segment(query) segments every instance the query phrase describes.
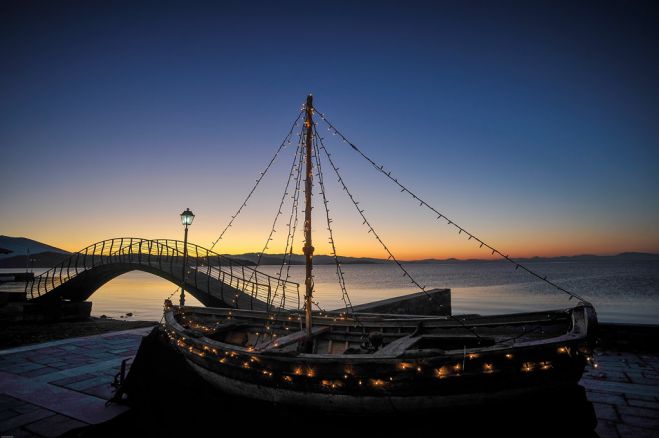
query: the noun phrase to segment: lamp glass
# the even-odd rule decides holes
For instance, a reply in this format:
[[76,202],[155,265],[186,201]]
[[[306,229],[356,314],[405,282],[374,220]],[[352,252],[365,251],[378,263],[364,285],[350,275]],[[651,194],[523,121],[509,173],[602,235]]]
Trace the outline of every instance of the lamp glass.
[[186,209],[180,216],[181,216],[181,220],[182,224],[186,226],[191,225],[193,221],[195,216],[190,209]]

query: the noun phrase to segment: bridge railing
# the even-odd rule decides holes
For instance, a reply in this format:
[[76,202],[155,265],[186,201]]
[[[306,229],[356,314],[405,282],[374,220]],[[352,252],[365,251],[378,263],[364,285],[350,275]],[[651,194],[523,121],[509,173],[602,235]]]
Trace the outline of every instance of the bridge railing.
[[[300,308],[299,284],[266,274],[250,266],[191,243],[185,247],[182,241],[167,239],[156,240],[126,237],[110,239],[95,243],[71,255],[60,263],[26,284],[26,295],[30,300],[44,295],[70,280],[86,270],[104,265],[120,263],[136,264],[160,271],[179,281],[183,279],[183,252],[187,248],[187,258],[185,278],[186,285],[211,294],[212,280],[218,280],[220,291],[215,291],[225,303],[238,305],[238,293],[233,296],[225,295],[224,284],[243,292],[250,297],[248,306],[252,306],[257,299],[273,306],[282,305],[287,308]],[[245,305],[244,299],[241,305]]]

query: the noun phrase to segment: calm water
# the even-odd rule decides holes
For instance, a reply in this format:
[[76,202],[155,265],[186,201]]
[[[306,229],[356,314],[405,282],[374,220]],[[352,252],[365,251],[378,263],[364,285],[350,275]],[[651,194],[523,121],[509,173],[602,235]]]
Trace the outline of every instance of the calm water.
[[[428,287],[451,288],[453,312],[487,314],[559,308],[575,302],[567,300],[567,296],[511,267],[507,263],[491,262],[471,262],[459,264],[414,264],[408,266],[410,273]],[[540,262],[528,264],[532,269],[547,275],[551,280],[591,301],[595,306],[601,321],[659,324],[659,262]],[[129,312],[133,313],[132,319],[160,320],[163,300],[174,292],[177,286],[158,277],[142,272],[132,272],[116,278],[99,289],[92,297],[94,315],[105,315],[118,318]],[[395,265],[343,265],[347,285],[353,305],[414,292]],[[315,296],[320,305],[327,309],[343,307],[334,266],[314,267],[316,290]],[[304,266],[291,266],[292,280],[303,283]],[[275,266],[263,266],[262,271],[273,274],[279,269]],[[202,305],[188,295],[187,304]],[[34,270],[38,274],[44,270]]]

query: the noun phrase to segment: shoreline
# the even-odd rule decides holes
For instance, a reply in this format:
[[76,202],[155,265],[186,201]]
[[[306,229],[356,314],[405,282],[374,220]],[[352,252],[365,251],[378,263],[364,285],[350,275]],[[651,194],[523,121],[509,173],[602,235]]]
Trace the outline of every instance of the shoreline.
[[82,321],[48,322],[37,323],[33,322],[0,322],[0,329],[4,335],[0,339],[0,350],[41,344],[54,341],[90,336],[107,333],[154,326],[159,323],[155,321],[131,321],[109,318],[91,317]]
[[[0,340],[0,350],[37,345],[49,342],[77,338],[154,326],[159,325],[157,321],[115,319],[110,317],[93,317],[80,321],[35,323],[31,322],[1,322],[0,327],[4,335]],[[654,340],[659,338],[659,325],[651,324],[621,323],[607,323],[599,323],[596,348],[614,351],[640,353],[659,353],[659,348],[655,344]]]

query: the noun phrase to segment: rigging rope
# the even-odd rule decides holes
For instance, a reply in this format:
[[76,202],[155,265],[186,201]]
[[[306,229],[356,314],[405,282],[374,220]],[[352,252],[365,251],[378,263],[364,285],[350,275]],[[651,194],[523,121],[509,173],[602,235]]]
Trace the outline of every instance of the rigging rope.
[[[301,131],[298,142],[282,197],[280,201],[277,213],[274,218],[270,232],[262,250],[259,254],[256,264],[256,269],[260,265],[263,255],[268,248],[270,243],[273,239],[273,235],[276,231],[277,222],[282,213],[285,202],[289,194],[289,188],[292,180],[295,180],[295,191],[292,198],[291,216],[296,209],[295,201],[298,195],[302,171],[301,171],[304,154]],[[266,306],[267,316],[263,323],[263,330],[257,337],[257,344],[260,340],[262,335],[270,334],[272,338],[277,335],[272,330],[280,313],[281,307],[277,308],[273,316],[270,312],[272,302],[273,304],[279,289],[279,283],[277,283],[274,294],[268,294]],[[292,217],[289,217],[288,232],[284,254],[279,270],[278,277],[280,280],[289,250],[289,243],[291,235],[291,221]],[[282,288],[282,301],[280,304],[285,305],[285,289]]]
[[316,140],[313,145],[319,186],[326,215],[327,229],[329,233],[329,241],[332,250],[331,254],[333,257],[335,262],[337,278],[342,292],[342,299],[344,303],[346,311],[350,313],[357,323],[361,326],[362,324],[356,316],[345,283],[344,273],[341,267],[336,248],[331,224],[332,220],[330,216],[328,204],[330,204],[326,196],[320,157],[320,152],[318,146],[319,141],[319,136],[316,129],[317,125],[314,122],[314,136]]
[[459,225],[429,204],[401,183],[391,175],[391,171],[385,171],[384,166],[379,165],[345,137],[327,118],[324,114],[316,110],[316,112],[327,125],[332,132],[337,135],[354,150],[372,165],[378,171],[401,188],[401,192],[406,192],[414,199],[420,203],[420,206],[425,207],[437,215],[437,220],[443,220],[447,221],[447,225],[455,227],[458,231],[458,235],[464,233],[468,238],[480,244],[480,248],[485,247],[492,251],[492,255],[497,255],[515,265],[515,270],[520,269],[550,285],[560,291],[569,295],[570,299],[575,298],[581,301],[586,302],[583,298],[576,294],[567,290],[555,283],[547,279],[547,277],[539,274],[485,242]]
[[363,220],[363,225],[366,225],[369,229],[369,233],[373,234],[375,238],[385,250],[389,256],[388,258],[395,262],[402,271],[404,277],[408,277],[411,283],[420,289],[431,299],[430,295],[426,291],[426,286],[421,286],[409,273],[393,254],[386,244],[383,241],[365,216],[365,211],[359,207],[359,202],[354,197],[347,187],[340,173],[338,168],[333,161],[323,142],[321,137],[317,136],[320,142],[320,148],[324,153],[327,158],[337,177],[338,181],[350,199]]
[[[303,129],[301,129],[298,142],[298,146],[287,184],[279,207],[280,211],[276,217],[273,226],[273,232],[279,215],[283,206],[291,179],[295,179],[295,184],[288,224],[288,232],[284,254],[277,277],[281,280],[285,265],[286,267],[286,278],[290,278],[290,269],[294,246],[294,240],[297,228],[299,208],[299,197],[303,171],[304,153],[304,142]],[[257,337],[257,344],[262,336],[271,331],[272,326],[276,324],[281,311],[285,306],[286,295],[283,289],[279,307],[275,308],[270,304],[275,302],[279,289],[278,284],[271,299],[268,299],[267,308],[268,315],[263,325],[263,330]],[[298,294],[298,311],[300,309],[299,292]],[[267,243],[271,240],[272,232],[271,233],[265,247],[267,249]],[[273,331],[271,337],[277,336]],[[274,308],[274,313],[270,312]],[[293,175],[296,169],[297,173]]]
[[232,225],[237,216],[239,215],[251,197],[261,181],[264,177],[272,165],[283,148],[288,144],[290,144],[290,138],[302,115],[305,111],[302,109],[293,123],[288,133],[267,165],[264,171],[260,173],[260,175],[257,179],[255,184],[241,205],[231,219],[227,225],[222,231],[217,239],[211,244],[210,251],[214,248],[223,237],[227,231]]
[[[293,254],[294,240],[296,233],[298,218],[298,212],[299,198],[302,175],[302,169],[304,154],[302,153],[303,147],[303,141],[302,130],[300,130],[298,145],[298,151],[299,151],[296,170],[294,193],[292,199],[291,211],[289,217],[288,228],[288,232],[284,254],[279,270],[278,277],[281,281],[284,266],[286,266],[286,279],[290,278],[290,264]],[[286,304],[286,298],[285,289],[283,289],[279,305],[276,309],[273,320],[276,322],[282,309],[284,309]],[[274,303],[278,291],[277,287],[270,303],[268,303],[268,317],[270,317],[271,303]],[[298,289],[297,299],[298,297],[297,308],[299,312],[300,306],[300,298]],[[267,326],[264,320],[264,328],[267,332]]]
[[[372,233],[381,245],[389,255],[389,258],[394,261],[403,272],[404,276],[408,277],[415,286],[421,289],[424,294],[428,297],[429,301],[432,301],[432,296],[425,290],[425,286],[422,287],[409,273],[404,267],[401,262],[397,260],[393,254],[379,236],[366,217],[363,209],[359,208],[359,203],[353,196],[347,187],[342,178],[337,167],[334,163],[321,138],[316,131],[316,135],[320,143],[320,149],[322,149],[326,156],[337,177],[339,182],[359,213],[363,220],[363,224],[369,228],[369,233]],[[461,320],[453,315],[449,314],[448,317],[457,322],[464,328],[472,333],[476,338],[481,339],[475,328],[467,325]]]
[[[295,152],[289,173],[287,182],[284,188],[284,191],[280,201],[278,209],[272,224],[270,232],[262,250],[259,254],[256,263],[255,269],[257,269],[260,265],[263,255],[268,248],[270,243],[273,239],[273,235],[276,231],[276,227],[278,220],[282,213],[282,209],[287,196],[289,187],[292,179],[294,179],[294,175],[295,169],[302,151],[298,145]],[[251,281],[255,271],[252,271],[252,275],[249,280]]]
[[[298,205],[302,175],[302,167],[304,155],[301,152],[303,147],[301,133],[298,145],[299,154],[296,169],[294,193],[292,197],[292,204],[287,225],[288,231],[284,253],[281,264],[279,268],[278,277],[281,280],[284,268],[286,265],[286,281],[290,276],[290,263],[293,253],[294,238],[297,226],[297,219]],[[279,308],[284,308],[286,299],[285,290],[283,290]],[[278,285],[271,300],[273,304],[275,300],[279,289]],[[298,298],[298,310],[299,308],[299,296]]]

